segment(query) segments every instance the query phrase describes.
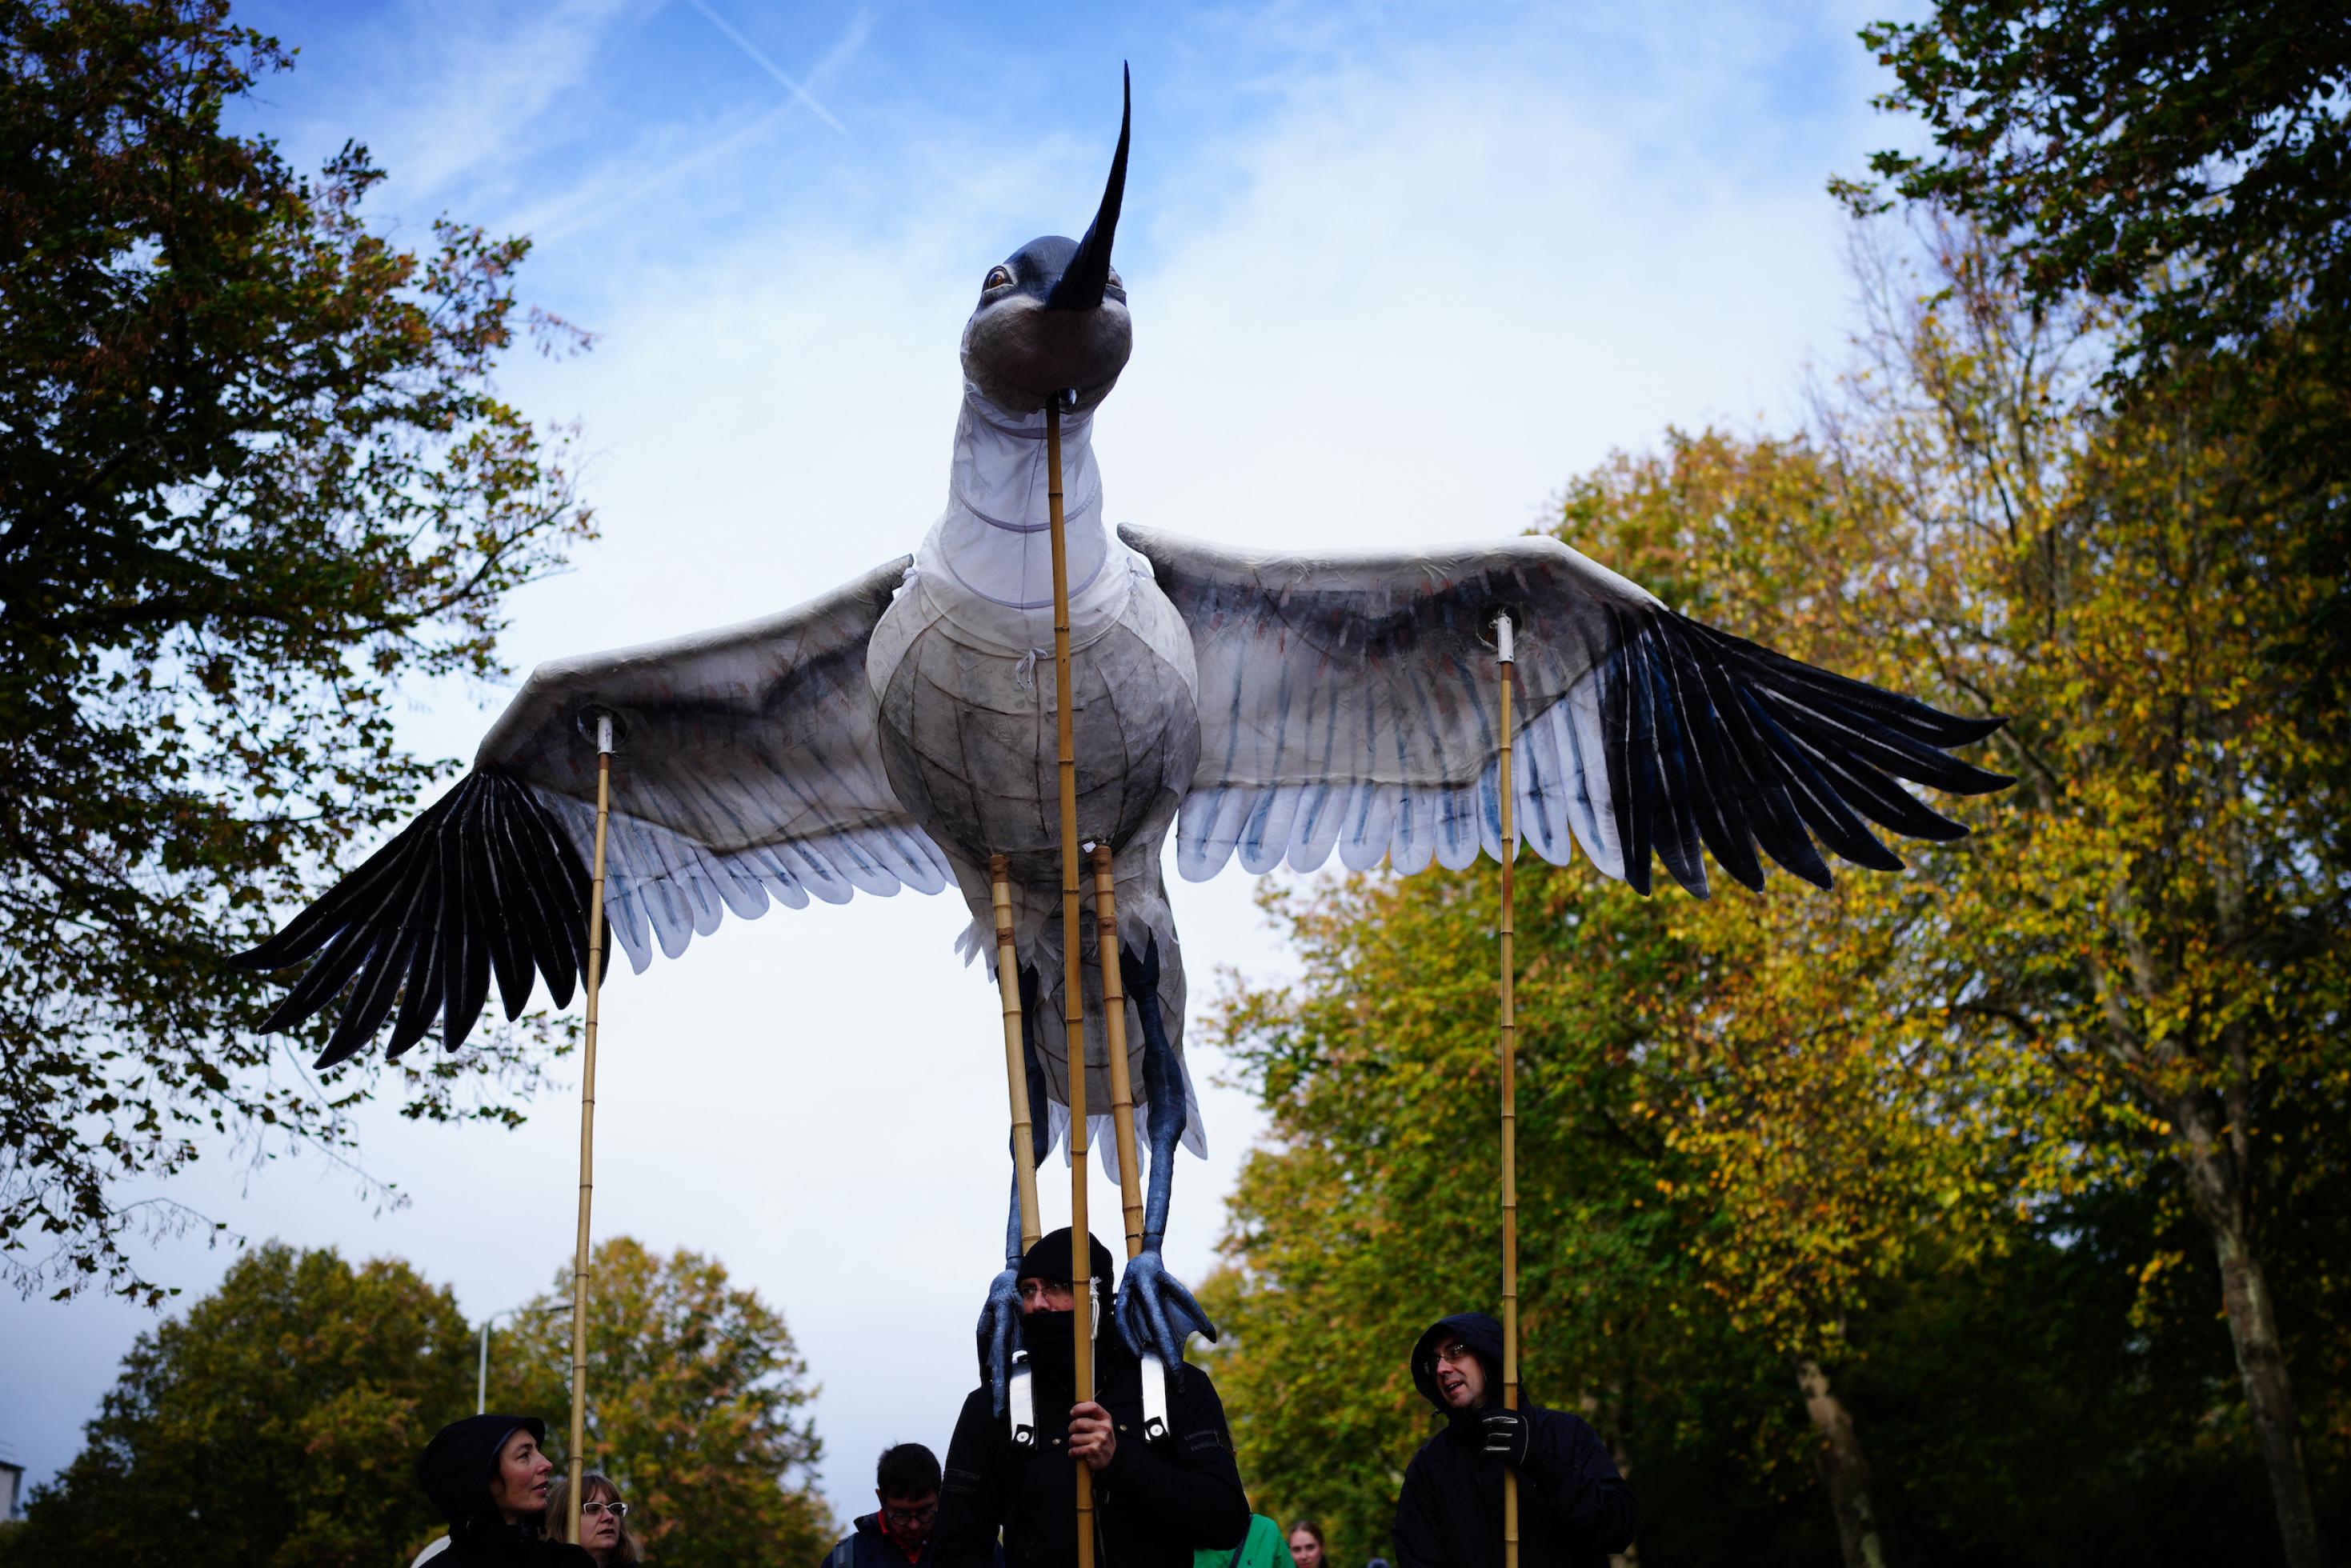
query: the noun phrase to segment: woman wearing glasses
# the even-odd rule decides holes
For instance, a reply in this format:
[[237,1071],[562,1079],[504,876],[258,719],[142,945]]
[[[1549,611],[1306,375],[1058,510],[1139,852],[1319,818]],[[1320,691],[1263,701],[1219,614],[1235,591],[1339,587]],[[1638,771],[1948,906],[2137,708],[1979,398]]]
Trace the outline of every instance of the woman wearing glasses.
[[[616,1485],[604,1474],[590,1471],[583,1477],[580,1544],[601,1568],[621,1568],[641,1563],[639,1545],[627,1528],[628,1505],[622,1499]],[[565,1528],[569,1516],[568,1478],[558,1479],[549,1490],[547,1519],[558,1532]]]

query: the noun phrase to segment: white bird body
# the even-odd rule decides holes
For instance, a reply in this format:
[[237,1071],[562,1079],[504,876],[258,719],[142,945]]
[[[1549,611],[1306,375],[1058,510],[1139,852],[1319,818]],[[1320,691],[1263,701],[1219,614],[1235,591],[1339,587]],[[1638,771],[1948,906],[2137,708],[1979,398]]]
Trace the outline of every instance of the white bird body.
[[[974,919],[963,945],[967,957],[993,949],[988,859],[1008,857],[1019,961],[1040,980],[1034,1026],[1053,1108],[1061,1112],[1068,1097],[1062,1008],[1059,769],[1045,414],[1008,415],[968,387],[956,428],[946,509],[930,529],[870,639],[865,667],[882,763],[897,803],[944,854]],[[1138,953],[1155,939],[1163,957],[1158,988],[1164,1018],[1184,1017],[1185,985],[1161,866],[1163,845],[1196,770],[1199,749],[1196,668],[1191,634],[1154,578],[1149,562],[1107,526],[1088,410],[1064,419],[1061,436],[1072,658],[1072,716],[1080,843],[1113,845],[1122,941]],[[1142,1082],[1140,1023],[1127,1029],[1134,1082]],[[1087,1011],[1100,1017],[1099,968],[1088,971]],[[1097,1116],[1108,1105],[1106,1079],[1089,1084]],[[1186,1103],[1189,1143],[1204,1151],[1203,1132]],[[1095,1074],[1107,1074],[1099,1037],[1089,1044]]]

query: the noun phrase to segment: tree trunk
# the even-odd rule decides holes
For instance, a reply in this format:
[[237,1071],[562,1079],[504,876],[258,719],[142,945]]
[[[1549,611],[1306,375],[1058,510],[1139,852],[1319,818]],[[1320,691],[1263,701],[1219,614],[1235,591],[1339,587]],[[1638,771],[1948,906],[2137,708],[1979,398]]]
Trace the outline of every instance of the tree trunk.
[[[1632,1478],[1633,1469],[1628,1452],[1622,1439],[1621,1423],[1614,1413],[1622,1407],[1621,1386],[1617,1397],[1605,1409],[1598,1397],[1587,1391],[1580,1396],[1579,1404],[1584,1418],[1603,1438],[1620,1476],[1629,1482]],[[1639,1568],[1638,1546],[1636,1540],[1622,1552],[1609,1554],[1609,1568]]]
[[1826,1375],[1815,1360],[1804,1356],[1796,1363],[1797,1378],[1810,1417],[1822,1440],[1817,1461],[1836,1521],[1844,1568],[1885,1568],[1886,1560],[1868,1493],[1866,1466],[1850,1414],[1830,1387]]
[[2290,1379],[2266,1272],[2253,1247],[2248,1210],[2239,1176],[2220,1150],[2219,1131],[2205,1101],[2183,1097],[2173,1114],[2194,1208],[2212,1236],[2220,1272],[2225,1313],[2245,1393],[2251,1426],[2268,1476],[2287,1568],[2323,1568],[2324,1556]]

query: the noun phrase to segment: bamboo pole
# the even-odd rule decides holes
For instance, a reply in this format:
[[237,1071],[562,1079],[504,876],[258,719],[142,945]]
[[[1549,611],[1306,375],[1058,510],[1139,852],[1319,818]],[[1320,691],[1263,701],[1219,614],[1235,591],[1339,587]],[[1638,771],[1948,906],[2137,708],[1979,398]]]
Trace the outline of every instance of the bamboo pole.
[[[1516,1147],[1513,862],[1515,849],[1512,759],[1512,681],[1514,660],[1512,625],[1506,613],[1497,622],[1500,741],[1499,761],[1500,857],[1499,987],[1499,1045],[1502,1232],[1503,1405],[1509,1410],[1519,1408]],[[1503,1480],[1503,1539],[1505,1568],[1518,1568],[1520,1554],[1519,1492],[1516,1469],[1506,1466]]]
[[[1065,1055],[1069,1069],[1070,1152],[1071,1174],[1071,1266],[1075,1322],[1089,1326],[1074,1333],[1074,1392],[1078,1403],[1093,1399],[1091,1266],[1087,1195],[1086,1057],[1083,1036],[1079,867],[1069,600],[1061,441],[1061,407],[1058,398],[1047,401],[1049,531],[1054,607],[1054,649],[1063,917]],[[1078,1568],[1094,1568],[1092,1471],[1081,1459],[1075,1461]]]
[[598,785],[588,929],[579,1187],[573,1285],[571,1397],[568,1460],[568,1542],[579,1542],[584,1464],[584,1428],[586,1402],[587,1311],[590,1277],[593,1129],[603,921],[603,899],[610,800],[610,769],[613,742],[612,720],[609,714],[598,715]]
[[1143,1211],[1131,1078],[1124,1028],[1124,1000],[1115,902],[1113,855],[1108,845],[1096,845],[1093,855],[1099,961],[1102,976],[1103,1022],[1125,1236],[1125,1255],[1132,1261],[1143,1248]]
[[1023,1050],[1022,1021],[1007,857],[998,854],[990,858],[991,897],[996,930],[998,975],[1001,998],[1022,1252],[1034,1246],[1040,1234],[1031,1111]]

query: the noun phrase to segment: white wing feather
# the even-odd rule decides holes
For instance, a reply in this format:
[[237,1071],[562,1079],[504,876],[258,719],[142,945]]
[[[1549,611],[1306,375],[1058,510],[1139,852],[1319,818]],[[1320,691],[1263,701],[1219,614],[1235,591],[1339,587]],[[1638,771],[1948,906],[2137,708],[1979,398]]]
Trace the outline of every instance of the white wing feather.
[[591,852],[597,767],[590,714],[611,712],[622,738],[612,768],[605,905],[614,933],[640,971],[655,946],[675,959],[696,935],[711,934],[726,914],[757,919],[773,899],[795,908],[899,890],[940,891],[952,877],[944,854],[899,806],[882,769],[865,675],[865,648],[908,563],[902,557],[828,595],[776,616],[664,642],[549,663],[538,668],[481,745],[475,766],[528,783],[561,823],[585,861]]
[[1529,537],[1432,551],[1281,556],[1215,545],[1142,528],[1123,530],[1193,634],[1201,731],[1200,762],[1179,816],[1177,866],[1188,879],[1210,877],[1237,855],[1247,871],[1317,868],[1334,852],[1351,871],[1387,863],[1401,874],[1501,855],[1497,616],[1507,611],[1515,628],[1513,833],[1545,859],[1565,865],[1579,842],[1598,868],[1646,891],[1652,854],[1694,893],[1707,891],[1703,851],[1749,887],[1762,884],[1761,854],[1823,886],[1830,875],[1813,840],[1850,862],[1887,870],[1901,865],[1865,823],[1933,840],[1965,831],[1917,801],[1897,779],[1972,794],[2008,782],[1943,754],[1996,730],[1999,721],[1961,719],[1797,661],[1677,616],[1644,589],[1552,538]]

